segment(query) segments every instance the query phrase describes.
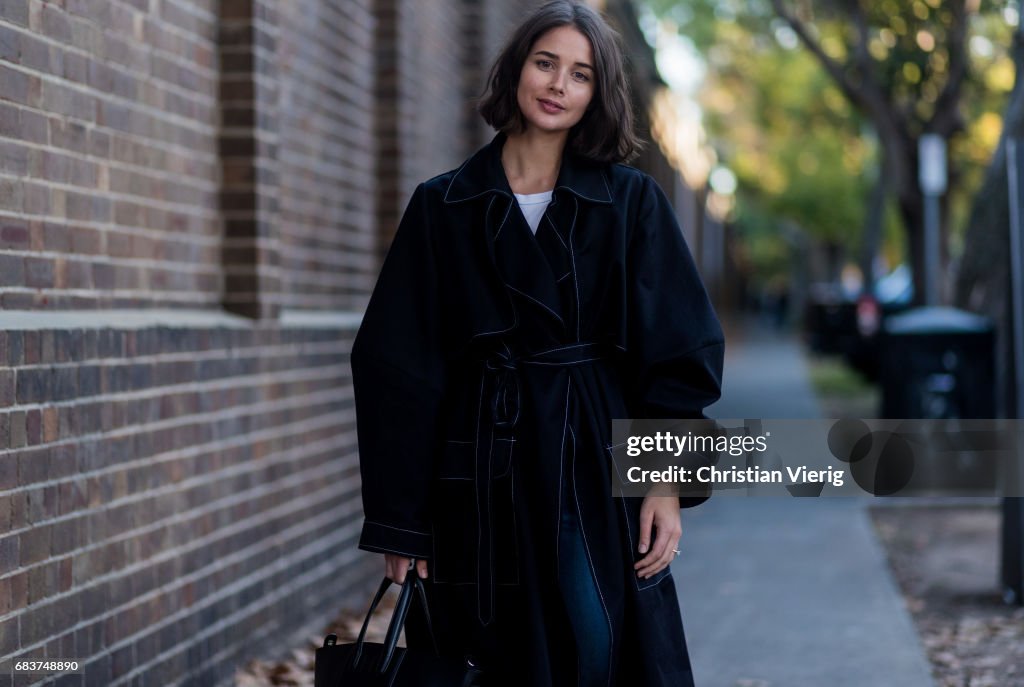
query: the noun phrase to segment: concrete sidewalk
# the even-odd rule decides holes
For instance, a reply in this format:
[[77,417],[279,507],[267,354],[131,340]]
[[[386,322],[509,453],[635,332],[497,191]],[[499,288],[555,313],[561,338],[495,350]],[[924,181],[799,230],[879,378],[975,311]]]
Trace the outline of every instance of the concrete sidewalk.
[[[712,499],[700,507],[683,511],[682,553],[673,568],[698,687],[933,687],[929,664],[868,519],[866,498],[783,499],[762,497]],[[720,418],[808,418],[821,417],[798,340],[748,324],[727,328],[727,351],[723,399],[708,410],[710,416]]]
[[719,418],[821,418],[821,412],[810,382],[808,370],[800,343],[795,335],[768,328],[753,321],[725,322],[726,354],[722,399],[707,409],[708,416]]

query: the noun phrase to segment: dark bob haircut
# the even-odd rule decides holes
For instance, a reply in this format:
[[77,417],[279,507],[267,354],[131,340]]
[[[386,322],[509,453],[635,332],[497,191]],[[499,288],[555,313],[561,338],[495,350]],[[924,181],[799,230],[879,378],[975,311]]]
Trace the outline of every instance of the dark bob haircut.
[[634,120],[630,94],[624,71],[623,56],[616,33],[596,11],[585,5],[567,0],[555,0],[542,5],[514,31],[490,70],[487,89],[479,101],[478,110],[486,122],[495,129],[506,134],[523,133],[527,124],[517,102],[517,89],[522,68],[534,43],[549,30],[568,25],[575,28],[588,38],[593,51],[595,63],[595,87],[592,100],[581,120],[570,129],[566,145],[570,151],[589,159],[601,162],[623,162],[632,159],[642,147],[634,130]]

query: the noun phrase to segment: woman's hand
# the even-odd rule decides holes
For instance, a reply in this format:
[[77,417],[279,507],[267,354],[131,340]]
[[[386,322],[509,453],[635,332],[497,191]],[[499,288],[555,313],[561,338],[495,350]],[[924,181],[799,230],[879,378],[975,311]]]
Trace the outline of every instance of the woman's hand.
[[[412,559],[408,557],[385,553],[386,577],[398,584],[403,584],[406,578],[406,574],[410,567]],[[428,575],[428,568],[426,560],[420,559],[416,561],[416,571],[420,578],[426,579]]]
[[[651,493],[644,498],[640,513],[640,542],[638,548],[639,553],[647,555],[633,566],[640,578],[647,578],[661,571],[670,564],[675,555],[681,533],[681,518],[679,498],[675,495],[658,495]],[[657,536],[652,547],[650,543],[653,535],[652,528],[656,528]]]

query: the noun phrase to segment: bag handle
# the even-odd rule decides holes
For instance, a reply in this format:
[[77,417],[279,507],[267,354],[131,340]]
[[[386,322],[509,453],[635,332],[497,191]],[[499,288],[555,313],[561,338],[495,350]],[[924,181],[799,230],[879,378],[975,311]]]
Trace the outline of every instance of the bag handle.
[[435,635],[434,633],[426,595],[425,585],[417,575],[413,581],[417,589],[430,638],[435,655],[440,655]]
[[386,673],[397,646],[398,636],[404,626],[412,596],[414,582],[409,578],[416,576],[408,574],[406,580],[403,585],[392,616],[383,644],[383,649],[378,670],[382,674]]
[[440,655],[430,616],[424,583],[415,572],[415,558],[407,575],[391,621],[388,628],[379,670],[382,675],[386,672],[397,646],[398,636],[405,624],[406,618],[414,596],[414,590],[420,600],[432,646],[435,655]]
[[[395,652],[399,634],[404,626],[414,592],[420,600],[435,656],[439,654],[437,643],[430,616],[424,584],[415,571],[415,559],[412,559],[412,566],[407,574],[386,633],[379,670],[382,674],[386,672]],[[358,636],[352,664],[353,668],[357,666],[361,657],[369,621],[386,591],[393,581],[385,576],[371,604]]]
[[370,619],[380,602],[392,582],[389,578],[384,577],[366,615],[356,642],[356,646],[352,663],[353,668],[357,666],[361,657],[367,630]]

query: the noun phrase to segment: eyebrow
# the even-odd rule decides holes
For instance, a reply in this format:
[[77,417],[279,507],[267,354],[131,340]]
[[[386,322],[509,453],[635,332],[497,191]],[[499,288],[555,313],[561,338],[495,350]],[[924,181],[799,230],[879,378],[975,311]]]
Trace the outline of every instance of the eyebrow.
[[[543,55],[551,58],[555,60],[559,60],[559,56],[555,54],[548,51],[542,50],[537,51],[533,55]],[[576,62],[574,66],[579,66],[595,71],[593,67],[587,63],[581,62]]]

